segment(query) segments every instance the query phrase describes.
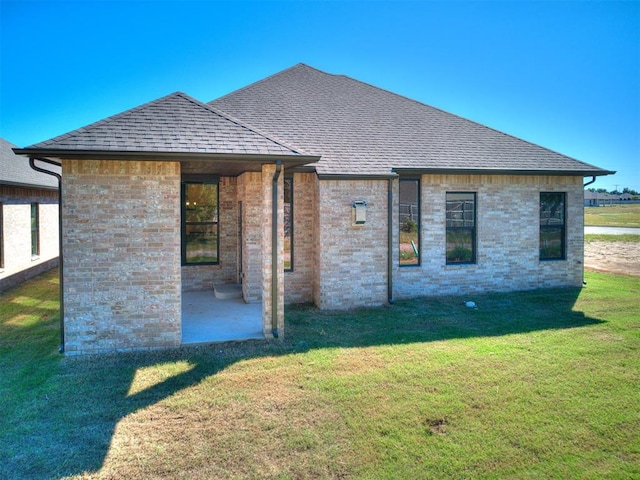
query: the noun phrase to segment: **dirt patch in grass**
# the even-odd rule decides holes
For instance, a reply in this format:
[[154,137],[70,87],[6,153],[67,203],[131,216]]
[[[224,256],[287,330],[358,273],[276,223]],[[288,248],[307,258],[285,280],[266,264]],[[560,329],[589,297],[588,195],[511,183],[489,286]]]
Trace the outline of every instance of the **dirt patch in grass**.
[[640,276],[640,242],[616,242],[594,241],[586,241],[584,251],[584,265],[588,270]]

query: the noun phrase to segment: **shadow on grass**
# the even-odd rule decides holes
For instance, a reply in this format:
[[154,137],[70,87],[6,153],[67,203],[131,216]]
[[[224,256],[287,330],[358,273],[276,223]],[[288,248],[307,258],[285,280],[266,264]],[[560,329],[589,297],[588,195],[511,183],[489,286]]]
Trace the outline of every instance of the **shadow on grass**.
[[[162,352],[77,358],[64,358],[51,352],[37,359],[37,365],[25,368],[28,363],[24,354],[38,346],[18,341],[15,348],[25,350],[11,361],[2,363],[5,374],[14,375],[14,382],[2,382],[10,397],[19,402],[0,423],[0,478],[55,478],[99,471],[105,462],[116,427],[124,417],[161,401],[176,393],[193,386],[243,359],[305,352],[316,349],[364,347],[520,334],[542,330],[574,328],[603,323],[572,309],[581,289],[559,289],[508,294],[474,296],[478,309],[466,308],[461,297],[421,298],[398,301],[393,306],[361,309],[345,312],[324,312],[309,306],[287,307],[287,339],[281,342],[253,341],[186,348]],[[185,369],[139,391],[130,391],[136,374],[140,369],[182,361]],[[12,386],[28,385],[24,377],[35,373],[40,384],[26,392],[11,392]],[[50,344],[58,333],[55,328],[39,331],[40,341]],[[27,331],[12,333],[23,338],[34,337]],[[33,325],[24,329],[39,328]]]

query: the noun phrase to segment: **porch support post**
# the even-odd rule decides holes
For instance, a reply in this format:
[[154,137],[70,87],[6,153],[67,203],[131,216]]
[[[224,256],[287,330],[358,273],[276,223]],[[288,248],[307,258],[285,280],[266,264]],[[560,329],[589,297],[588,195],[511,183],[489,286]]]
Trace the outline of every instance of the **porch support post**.
[[[284,244],[284,170],[276,177],[276,165],[272,164],[262,165],[262,209],[263,213],[262,240],[262,261],[263,271],[262,306],[263,332],[266,338],[274,338],[274,325],[277,325],[277,332],[278,338],[284,338],[284,266],[283,262]],[[277,221],[274,238],[273,220],[274,216],[274,183],[277,183],[277,201],[275,206]],[[277,250],[274,256],[274,244]],[[274,266],[273,262],[274,257],[276,261]]]

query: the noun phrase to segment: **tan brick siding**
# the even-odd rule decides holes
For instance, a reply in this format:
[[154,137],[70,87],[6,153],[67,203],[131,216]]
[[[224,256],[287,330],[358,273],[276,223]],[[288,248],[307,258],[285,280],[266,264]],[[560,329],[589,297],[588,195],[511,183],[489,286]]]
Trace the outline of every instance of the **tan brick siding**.
[[144,162],[65,160],[63,164],[63,223],[65,276],[64,280],[65,312],[65,345],[67,355],[151,349],[179,346],[181,342],[180,191],[180,164],[175,162]]
[[276,165],[262,165],[262,191],[261,198],[262,212],[261,216],[262,220],[262,282],[263,332],[266,338],[273,337],[273,301],[272,288],[274,277],[277,284],[277,288],[275,321],[278,331],[279,338],[284,338],[284,266],[283,259],[284,237],[284,206],[283,199],[284,177],[284,168],[280,173],[277,183],[278,194],[277,213],[277,245],[276,265],[273,264],[272,245],[273,234],[272,229],[273,221],[272,196],[274,175],[276,171]]
[[[421,179],[421,267],[398,267],[398,249],[394,247],[394,296],[398,298],[423,295],[464,294],[494,291],[513,291],[558,286],[581,286],[583,270],[583,189],[581,177],[547,176],[470,175],[423,175]],[[445,252],[445,194],[449,191],[463,191],[476,192],[477,222],[477,263],[472,265],[446,265]],[[566,224],[567,242],[567,259],[560,261],[539,261],[539,200],[540,192],[566,192],[567,212]],[[398,205],[397,201],[398,181],[394,181],[394,246],[398,241]]]
[[264,216],[262,201],[262,174],[255,172],[249,172],[241,175],[238,180],[238,198],[242,203],[242,280],[244,300],[248,303],[256,303],[262,301],[263,275],[262,252],[262,241]]
[[[384,180],[319,180],[318,246],[318,252],[316,305],[323,309],[341,309],[367,305],[379,305],[387,302],[387,200],[388,182]],[[365,224],[354,226],[352,219],[352,203],[358,200],[367,201]]]
[[317,205],[315,201],[315,196],[317,177],[314,173],[295,173],[293,177],[293,270],[285,273],[285,303],[302,303],[313,302],[314,264],[314,224],[317,213]]

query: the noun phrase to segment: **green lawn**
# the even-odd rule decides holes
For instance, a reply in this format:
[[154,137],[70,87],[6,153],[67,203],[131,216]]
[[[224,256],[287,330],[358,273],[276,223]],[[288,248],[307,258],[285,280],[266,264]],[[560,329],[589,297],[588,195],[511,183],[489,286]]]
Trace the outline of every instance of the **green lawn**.
[[[0,478],[184,478],[195,479],[230,478],[317,479],[323,478],[402,479],[433,478],[640,478],[640,282],[639,278],[586,272],[586,288],[482,296],[403,300],[390,307],[363,309],[346,313],[322,312],[310,307],[287,308],[288,337],[285,342],[243,342],[157,353],[72,359],[58,355],[57,280],[52,272],[0,296]],[[464,307],[463,300],[475,300],[478,309]]]
[[629,227],[640,227],[640,204],[633,204],[629,205],[608,205],[600,207],[584,207],[584,222],[585,226],[606,226]]
[[632,234],[585,234],[584,239],[586,244],[596,241],[614,243],[618,242],[623,243],[640,243],[640,235]]

